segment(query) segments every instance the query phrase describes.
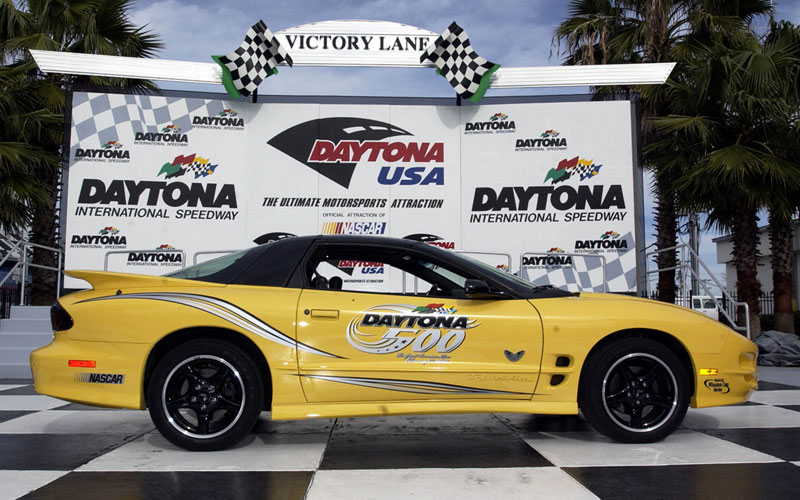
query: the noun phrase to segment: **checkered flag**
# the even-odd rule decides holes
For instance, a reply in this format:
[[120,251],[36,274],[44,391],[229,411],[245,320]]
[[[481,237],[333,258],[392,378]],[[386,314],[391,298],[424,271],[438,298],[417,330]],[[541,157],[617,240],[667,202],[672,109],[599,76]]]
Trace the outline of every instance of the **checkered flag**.
[[481,57],[472,49],[467,33],[459,26],[454,21],[437,40],[423,52],[420,58],[421,63],[428,59],[437,66],[437,73],[446,78],[459,96],[469,99],[476,103],[482,98],[488,88],[490,75],[498,69],[501,65],[492,63]]
[[213,60],[221,66],[223,74],[223,83],[229,95],[235,98],[249,95],[256,91],[260,83],[266,78],[277,73],[277,65],[284,61],[290,66],[294,65],[292,59],[262,20],[249,29],[242,44],[232,53],[222,56],[212,56]]

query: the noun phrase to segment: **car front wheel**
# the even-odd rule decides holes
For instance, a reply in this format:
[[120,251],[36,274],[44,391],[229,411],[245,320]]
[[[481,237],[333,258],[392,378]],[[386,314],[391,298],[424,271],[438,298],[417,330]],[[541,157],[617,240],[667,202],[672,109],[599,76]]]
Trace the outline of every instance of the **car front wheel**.
[[165,355],[156,366],[148,386],[148,405],[152,419],[162,435],[177,446],[193,451],[208,451],[224,449],[241,441],[252,429],[262,409],[264,389],[258,370],[252,359],[236,346],[221,341],[208,339],[191,341],[180,345]]
[[653,442],[663,439],[679,426],[687,411],[689,399],[689,383],[685,369],[675,354],[663,345],[650,339],[637,338],[618,340],[602,347],[589,358],[581,378],[580,401],[581,410],[588,421],[600,432],[618,441],[633,443]]

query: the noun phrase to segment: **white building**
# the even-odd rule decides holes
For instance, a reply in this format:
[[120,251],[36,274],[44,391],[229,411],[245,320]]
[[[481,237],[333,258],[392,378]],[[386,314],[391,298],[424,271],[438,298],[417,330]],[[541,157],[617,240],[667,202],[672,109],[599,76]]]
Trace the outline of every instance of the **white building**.
[[[761,289],[764,294],[771,293],[773,288],[772,278],[771,253],[769,238],[769,225],[759,228],[759,243],[758,247],[759,253],[758,278],[761,284]],[[732,253],[733,243],[730,234],[712,239],[716,246],[716,255],[717,263],[725,264],[726,278],[726,286],[729,291],[735,291],[737,282],[736,271],[734,266]],[[793,233],[792,245],[793,251],[793,267],[792,271],[793,293],[793,309],[797,310],[800,299],[800,220],[795,220],[792,225]]]

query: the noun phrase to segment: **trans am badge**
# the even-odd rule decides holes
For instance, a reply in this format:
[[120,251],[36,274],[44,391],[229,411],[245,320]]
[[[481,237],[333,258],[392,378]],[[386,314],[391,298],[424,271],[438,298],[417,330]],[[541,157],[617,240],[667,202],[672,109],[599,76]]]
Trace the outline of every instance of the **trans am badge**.
[[423,306],[396,304],[380,305],[367,309],[353,318],[347,326],[347,339],[351,346],[363,352],[373,354],[386,354],[398,352],[410,346],[413,353],[422,353],[431,352],[441,354],[450,353],[460,347],[466,338],[466,331],[481,324],[465,315],[459,315],[454,307],[443,303],[433,303]]

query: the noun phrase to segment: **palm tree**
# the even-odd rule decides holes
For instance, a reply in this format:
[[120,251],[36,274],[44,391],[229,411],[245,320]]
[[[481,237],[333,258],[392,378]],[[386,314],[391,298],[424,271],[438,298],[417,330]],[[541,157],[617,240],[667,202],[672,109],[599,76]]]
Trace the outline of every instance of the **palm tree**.
[[61,118],[40,107],[36,99],[31,98],[31,86],[24,73],[13,68],[1,67],[0,75],[0,114],[3,118],[0,122],[0,207],[0,230],[8,234],[17,233],[29,225],[33,216],[32,207],[46,201],[48,195],[46,187],[39,183],[39,179],[56,168],[56,157],[34,143],[28,142],[32,138],[40,138],[52,130],[52,125],[60,125]]
[[[25,49],[38,49],[136,57],[151,57],[161,46],[158,37],[141,27],[133,26],[127,14],[133,4],[132,0],[30,0],[16,4],[11,0],[0,0],[0,48],[4,62],[9,62],[12,67],[24,71],[31,86],[30,97],[38,102],[42,110],[61,116],[67,104],[65,90],[76,83],[139,89],[154,87],[150,82],[96,77],[73,77],[65,75],[41,74]],[[56,247],[56,206],[60,169],[51,169],[43,173],[39,180],[43,185],[46,196],[31,205],[32,221],[30,237],[35,243],[51,247]],[[55,282],[54,274],[33,268],[32,303],[48,304],[52,301]],[[54,124],[49,133],[38,137],[27,137],[26,143],[47,151],[57,158],[62,158],[63,124]],[[39,265],[54,266],[56,257],[52,251],[34,250],[32,262]]]
[[[774,92],[776,98],[783,100],[782,112],[773,118],[771,130],[767,132],[767,140],[774,153],[787,160],[797,159],[800,154],[800,86],[800,28],[787,21],[776,23],[771,21],[769,32],[764,41],[763,47],[765,54],[778,59],[782,67],[776,68]],[[792,306],[792,238],[792,219],[800,206],[800,191],[790,191],[768,199],[775,326],[776,330],[791,333],[795,333]]]
[[685,84],[669,86],[670,104],[675,114],[653,120],[658,129],[668,134],[658,149],[689,147],[695,152],[694,165],[683,172],[676,182],[682,205],[695,209],[709,210],[709,222],[732,231],[734,264],[736,269],[738,298],[749,305],[751,330],[760,332],[760,284],[757,278],[758,244],[757,211],[768,205],[775,214],[784,217],[792,212],[797,202],[792,196],[800,187],[800,166],[793,156],[781,153],[781,138],[786,136],[787,118],[796,114],[797,102],[786,98],[787,75],[796,70],[797,58],[791,55],[791,42],[782,36],[761,41],[752,33],[732,37],[712,32],[701,42],[688,40],[696,45],[686,52],[694,55],[684,60]]
[[[739,33],[755,16],[771,12],[772,8],[767,0],[741,0],[733,3],[720,0],[571,0],[570,5],[570,18],[561,23],[555,32],[554,39],[566,57],[565,64],[591,64],[641,62],[675,62],[692,55],[685,51],[693,46],[687,40],[701,38],[715,32]],[[678,148],[666,149],[650,149],[646,146],[662,141],[669,133],[653,128],[653,119],[669,114],[668,88],[637,86],[633,88],[642,98],[642,112],[641,129],[645,166],[654,171],[654,189],[657,199],[655,220],[657,231],[657,249],[671,248],[677,244],[678,212],[678,193],[675,189],[675,180],[688,165],[689,155],[683,154],[687,150]],[[675,302],[675,271],[661,271],[659,275],[657,290],[660,301]],[[657,258],[658,269],[674,268],[677,264],[677,252],[660,252]],[[685,84],[679,67],[672,74],[669,81],[676,86]],[[601,93],[618,93],[619,89],[601,89],[594,90]]]

